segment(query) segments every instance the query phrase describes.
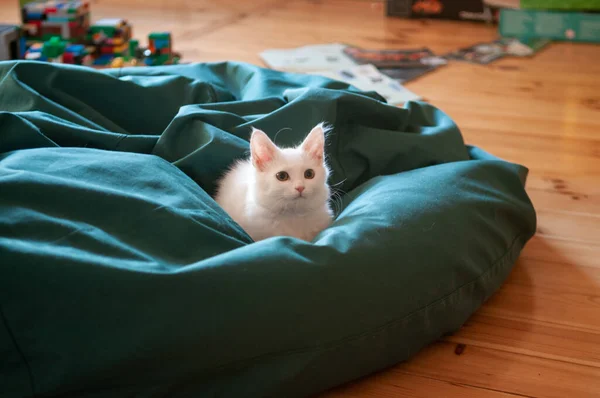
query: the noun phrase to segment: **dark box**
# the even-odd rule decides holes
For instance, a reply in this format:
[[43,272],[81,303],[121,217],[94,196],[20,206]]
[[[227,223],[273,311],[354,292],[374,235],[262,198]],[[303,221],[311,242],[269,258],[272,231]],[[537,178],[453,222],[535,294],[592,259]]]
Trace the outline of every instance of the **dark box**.
[[493,22],[497,19],[496,12],[489,7],[484,5],[483,0],[387,0],[387,6],[386,10],[387,16],[391,16],[409,18],[430,18],[460,20],[467,20]]

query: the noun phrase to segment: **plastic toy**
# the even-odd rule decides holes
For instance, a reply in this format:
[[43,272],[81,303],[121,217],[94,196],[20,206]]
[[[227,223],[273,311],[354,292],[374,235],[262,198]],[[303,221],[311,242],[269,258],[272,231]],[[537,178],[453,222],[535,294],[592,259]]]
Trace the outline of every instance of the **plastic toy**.
[[93,65],[100,67],[110,67],[116,57],[120,57],[128,54],[129,48],[129,44],[132,34],[132,28],[125,19],[102,19],[91,26],[88,32],[87,41],[94,49],[93,58],[94,56]]
[[63,56],[63,63],[69,64],[84,65],[90,66],[94,63],[91,56],[87,50],[84,45],[78,44],[69,44],[65,49]]
[[77,0],[71,1],[47,0],[27,4],[23,6],[22,11],[23,30],[28,40],[46,41],[55,36],[59,36],[64,40],[79,42],[84,39],[89,27],[90,22],[89,3]]
[[15,59],[21,58],[41,61],[88,65],[99,68],[145,65],[149,66],[175,64],[180,61],[180,54],[173,52],[173,41],[170,32],[152,32],[148,38],[148,48],[140,47],[139,41],[132,39],[132,26],[123,18],[102,19],[90,25],[90,3],[86,0],[39,0],[31,2],[22,2],[22,24],[20,28],[12,27],[16,34],[4,31],[0,24],[0,58]]
[[148,49],[149,53],[145,53],[146,56],[144,60],[146,65],[162,65],[178,63],[179,59],[179,55],[172,53],[172,41],[171,34],[167,32],[154,32],[149,35],[149,44]]
[[122,55],[128,51],[128,43],[132,35],[132,28],[124,19],[104,19],[97,22],[90,27],[88,35],[88,42],[98,46],[101,54],[107,54]]
[[25,59],[70,64],[85,65],[92,66],[92,59],[89,53],[83,45],[79,44],[71,44],[56,37],[44,43],[35,43],[29,47],[25,54]]

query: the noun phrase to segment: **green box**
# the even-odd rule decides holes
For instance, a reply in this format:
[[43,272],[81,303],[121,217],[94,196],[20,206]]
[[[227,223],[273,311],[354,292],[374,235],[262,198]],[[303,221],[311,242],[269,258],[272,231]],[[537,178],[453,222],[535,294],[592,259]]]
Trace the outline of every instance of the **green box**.
[[520,7],[523,9],[535,9],[558,10],[600,10],[600,0],[520,0]]
[[548,39],[581,42],[589,42],[600,43],[600,14],[590,13],[548,11],[504,9],[501,12],[499,24],[499,33],[505,37],[513,37],[526,39],[535,38],[544,38]]
[[153,32],[148,35],[149,39],[154,40],[170,40],[171,36],[170,33],[166,32]]

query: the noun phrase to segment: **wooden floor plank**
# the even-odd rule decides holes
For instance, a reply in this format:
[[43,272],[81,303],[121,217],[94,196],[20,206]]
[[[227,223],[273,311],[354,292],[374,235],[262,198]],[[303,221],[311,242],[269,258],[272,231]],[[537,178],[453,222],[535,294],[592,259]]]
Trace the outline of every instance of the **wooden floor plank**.
[[575,293],[563,290],[558,291],[553,289],[506,283],[479,311],[482,314],[518,320],[531,320],[542,321],[600,334],[600,318],[598,314],[600,310],[600,295],[596,294]]
[[[580,267],[591,267],[600,268],[600,248],[598,245],[579,242],[575,242],[564,239],[536,236],[528,242],[521,255],[521,259],[529,259],[538,260],[547,263],[557,263],[570,266],[573,274],[579,271]],[[565,281],[568,283],[568,277]]]
[[412,360],[396,367],[392,371],[437,379],[453,383],[458,383],[532,397],[560,398],[571,397],[596,397],[600,395],[600,368],[591,367],[486,348],[471,346],[461,346],[448,342],[440,342],[427,348]]
[[600,266],[585,267],[580,264],[576,266],[560,258],[556,258],[552,261],[547,261],[528,258],[520,258],[506,282],[508,284],[513,284],[523,286],[528,286],[535,289],[540,288],[552,291],[593,296],[600,295]]
[[464,326],[459,332],[444,339],[454,343],[475,346],[565,362],[600,368],[600,333],[579,330],[558,324],[531,320],[527,319],[519,320],[498,317],[477,313]]
[[497,129],[488,127],[469,128],[463,127],[462,129],[467,141],[472,140],[485,147],[512,147],[517,146],[528,149],[551,154],[559,151],[563,154],[579,158],[587,161],[600,159],[600,136],[597,135],[592,138],[584,138],[565,136],[554,136],[550,134],[540,135],[529,132],[499,131]]
[[492,130],[491,134],[496,134],[502,136],[506,134],[523,134],[533,138],[552,139],[573,138],[599,140],[597,131],[600,126],[600,121],[596,119],[586,120],[575,120],[566,124],[560,115],[550,115],[544,119],[524,114],[521,109],[515,108],[504,112],[484,107],[473,108],[470,113],[466,113],[454,105],[447,105],[442,108],[449,113],[456,114],[453,118],[461,129],[468,129],[475,132],[480,131],[484,133]]
[[549,210],[537,209],[538,217],[538,234],[542,236],[549,236],[581,242],[588,243],[592,245],[600,245],[600,215],[594,214],[582,214],[568,213],[557,210]]
[[443,391],[443,398],[513,398],[522,396],[459,383],[442,381],[428,377],[418,376],[411,374],[391,371],[387,371],[337,389],[327,392],[321,396],[324,398],[425,398],[440,397],[439,392]]
[[593,215],[600,214],[600,195],[596,195],[584,194],[583,191],[576,191],[564,188],[559,191],[548,191],[529,188],[528,193],[536,209],[546,210],[559,209],[564,212],[580,214],[591,214]]
[[[600,184],[598,184],[598,178],[600,178],[600,170],[597,174],[581,175],[567,175],[560,172],[553,175],[544,174],[532,169],[527,182],[527,189],[533,189],[542,190],[550,192],[562,193],[568,195],[572,193],[585,195],[590,197],[595,196],[600,196]],[[555,207],[561,208],[559,205]]]
[[[562,398],[566,397],[595,398],[600,394],[600,368],[592,367],[487,348],[446,341],[436,343],[425,349],[417,356],[411,360],[379,374],[360,383],[342,387],[321,396],[325,398],[347,396],[375,397],[384,396],[385,392],[394,391],[389,385],[404,387],[404,381],[420,393],[430,393],[429,397],[446,396],[452,397],[456,392],[453,386],[466,386],[470,388],[460,396],[469,396],[467,391],[476,393],[484,392],[482,396],[495,397],[494,392],[499,391],[523,397]],[[415,381],[415,377],[431,379],[421,384]],[[448,388],[444,383],[450,383]]]
[[[600,179],[600,170],[597,165],[599,159],[598,150],[595,144],[581,153],[566,149],[557,150],[559,144],[549,145],[549,149],[543,150],[544,143],[540,142],[537,146],[519,146],[519,140],[514,140],[509,137],[500,138],[467,129],[462,129],[466,143],[485,149],[494,148],[494,155],[509,161],[524,165],[535,173],[541,173],[552,176],[560,172],[568,175],[581,176],[591,176],[595,179]],[[583,147],[585,143],[580,143],[579,148]]]

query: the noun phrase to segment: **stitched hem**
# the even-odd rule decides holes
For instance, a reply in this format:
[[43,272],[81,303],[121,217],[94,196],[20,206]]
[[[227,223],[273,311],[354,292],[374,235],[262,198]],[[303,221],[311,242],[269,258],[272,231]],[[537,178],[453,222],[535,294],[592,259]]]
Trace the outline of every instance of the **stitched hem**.
[[[490,274],[495,272],[509,261],[514,260],[516,245],[526,235],[520,234],[515,237],[507,250],[500,257],[496,259],[488,269],[470,281],[465,283],[446,295],[402,317],[390,321],[382,325],[354,335],[349,336],[333,341],[313,346],[277,352],[267,353],[233,362],[210,369],[205,370],[204,372],[220,371],[232,367],[238,367],[242,364],[256,362],[266,358],[271,358],[279,356],[295,355],[309,352],[325,350],[335,348],[353,342],[394,327],[405,322],[415,315],[447,301],[451,298],[462,293],[462,291],[483,280]],[[534,235],[530,235],[529,239]]]

